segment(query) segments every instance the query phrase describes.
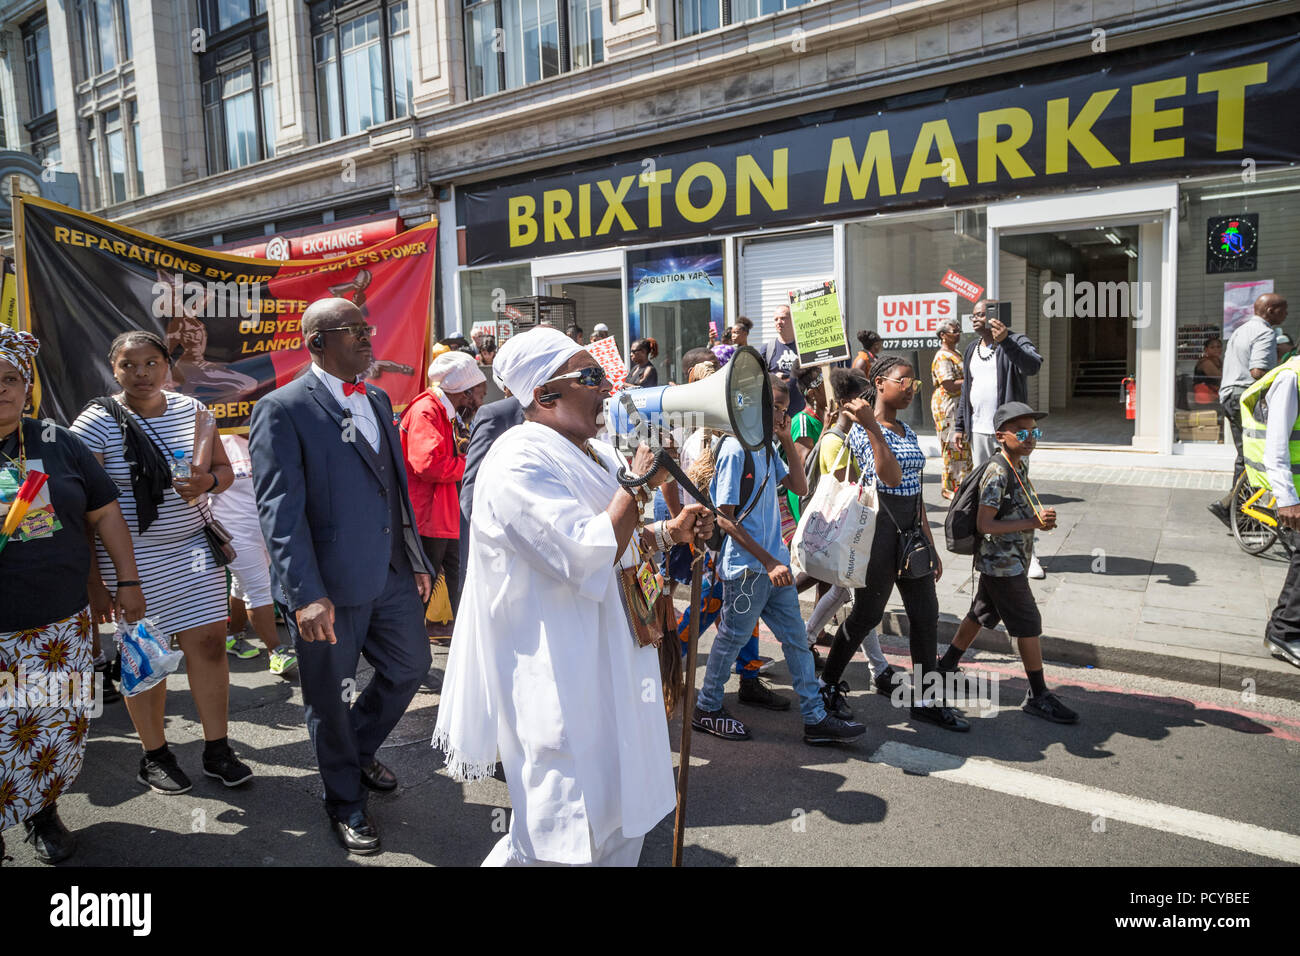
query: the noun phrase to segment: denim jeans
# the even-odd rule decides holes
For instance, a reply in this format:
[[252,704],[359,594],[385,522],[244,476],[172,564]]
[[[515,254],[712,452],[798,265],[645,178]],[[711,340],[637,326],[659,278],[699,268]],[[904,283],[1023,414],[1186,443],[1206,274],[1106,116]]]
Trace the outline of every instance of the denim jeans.
[[781,643],[805,724],[819,724],[825,714],[796,590],[793,586],[775,588],[766,573],[747,572],[741,577],[723,582],[723,600],[717,631],[710,653],[703,682],[697,698],[697,705],[704,711],[717,711],[722,705],[725,685],[738,650],[748,640],[761,617]]

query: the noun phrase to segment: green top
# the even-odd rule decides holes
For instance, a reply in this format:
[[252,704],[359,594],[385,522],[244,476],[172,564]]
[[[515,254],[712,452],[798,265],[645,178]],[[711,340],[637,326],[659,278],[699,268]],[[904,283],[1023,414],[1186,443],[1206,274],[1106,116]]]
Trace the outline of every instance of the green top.
[[[805,437],[810,437],[815,445],[823,430],[823,423],[805,409],[794,416],[791,423],[791,438],[796,442]],[[792,492],[786,490],[787,501],[791,514],[797,523],[800,518],[800,498]]]

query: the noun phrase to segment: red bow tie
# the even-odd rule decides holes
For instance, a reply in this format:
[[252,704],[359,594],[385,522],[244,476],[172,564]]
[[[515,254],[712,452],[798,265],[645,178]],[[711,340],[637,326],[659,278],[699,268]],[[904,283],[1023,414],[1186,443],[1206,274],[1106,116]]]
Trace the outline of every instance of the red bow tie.
[[363,382],[354,384],[346,383],[342,384],[343,393],[346,397],[355,393],[366,394],[366,384]]

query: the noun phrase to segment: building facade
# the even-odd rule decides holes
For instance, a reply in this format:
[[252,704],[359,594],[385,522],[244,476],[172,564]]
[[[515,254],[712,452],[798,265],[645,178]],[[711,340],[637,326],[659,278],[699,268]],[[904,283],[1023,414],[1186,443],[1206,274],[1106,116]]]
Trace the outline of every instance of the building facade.
[[[877,328],[914,360],[925,386],[915,422],[927,426],[934,323],[894,321],[885,310],[947,291],[940,282],[949,270],[1011,305],[1012,325],[1032,337],[1045,358],[1029,397],[1054,414],[1048,434],[1078,458],[1206,466],[1228,458],[1203,357],[1209,340],[1234,327],[1260,290],[1289,294],[1300,279],[1300,157],[1294,124],[1300,3],[1127,0],[817,0],[463,0],[60,0],[0,4],[0,128],[5,144],[80,177],[82,207],[151,234],[256,254],[336,247],[436,217],[440,223],[437,334],[508,322],[512,300],[540,294],[570,300],[580,326],[608,323],[622,345],[647,334],[660,341],[660,380],[677,378],[679,355],[740,314],[755,320],[754,342],[771,337],[771,313],[795,290],[835,280],[851,334]],[[1133,418],[1126,417],[1122,381],[1133,379]],[[969,312],[970,302],[953,294],[941,308]]]

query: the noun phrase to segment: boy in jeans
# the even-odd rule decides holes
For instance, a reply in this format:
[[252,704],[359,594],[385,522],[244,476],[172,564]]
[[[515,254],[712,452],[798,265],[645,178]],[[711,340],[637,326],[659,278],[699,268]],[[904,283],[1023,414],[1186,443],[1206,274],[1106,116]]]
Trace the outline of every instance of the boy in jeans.
[[[820,745],[857,737],[866,731],[862,723],[842,720],[825,712],[789,563],[789,553],[782,540],[777,498],[780,487],[804,494],[807,486],[802,468],[791,473],[770,445],[748,455],[736,439],[729,438],[715,444],[716,468],[710,493],[718,507],[718,523],[727,535],[718,564],[718,574],[723,583],[722,609],[692,721],[693,728],[729,740],[750,739],[749,730],[721,707],[725,685],[738,651],[750,637],[760,616],[781,642],[803,718],[805,743]],[[795,460],[788,419],[789,391],[783,380],[771,375],[773,395],[773,429],[790,461]],[[790,703],[770,691],[756,677],[741,681],[741,701],[772,709],[787,709]],[[742,479],[753,483],[743,502],[740,495]],[[752,473],[746,475],[746,459],[752,462]]]
[[1029,695],[1022,708],[1026,713],[1062,724],[1076,723],[1079,717],[1048,689],[1044,680],[1041,647],[1041,616],[1028,583],[1027,572],[1032,555],[1034,530],[1056,528],[1056,512],[1040,506],[1029,482],[1026,461],[1041,434],[1035,422],[1047,415],[1017,401],[1001,405],[994,414],[995,436],[1002,451],[990,459],[981,481],[976,529],[981,536],[976,546],[975,565],[981,574],[977,592],[945,655],[938,661],[938,670],[945,674],[957,673],[959,660],[983,626],[991,628],[1003,621],[1010,636],[1016,640],[1030,685]]

